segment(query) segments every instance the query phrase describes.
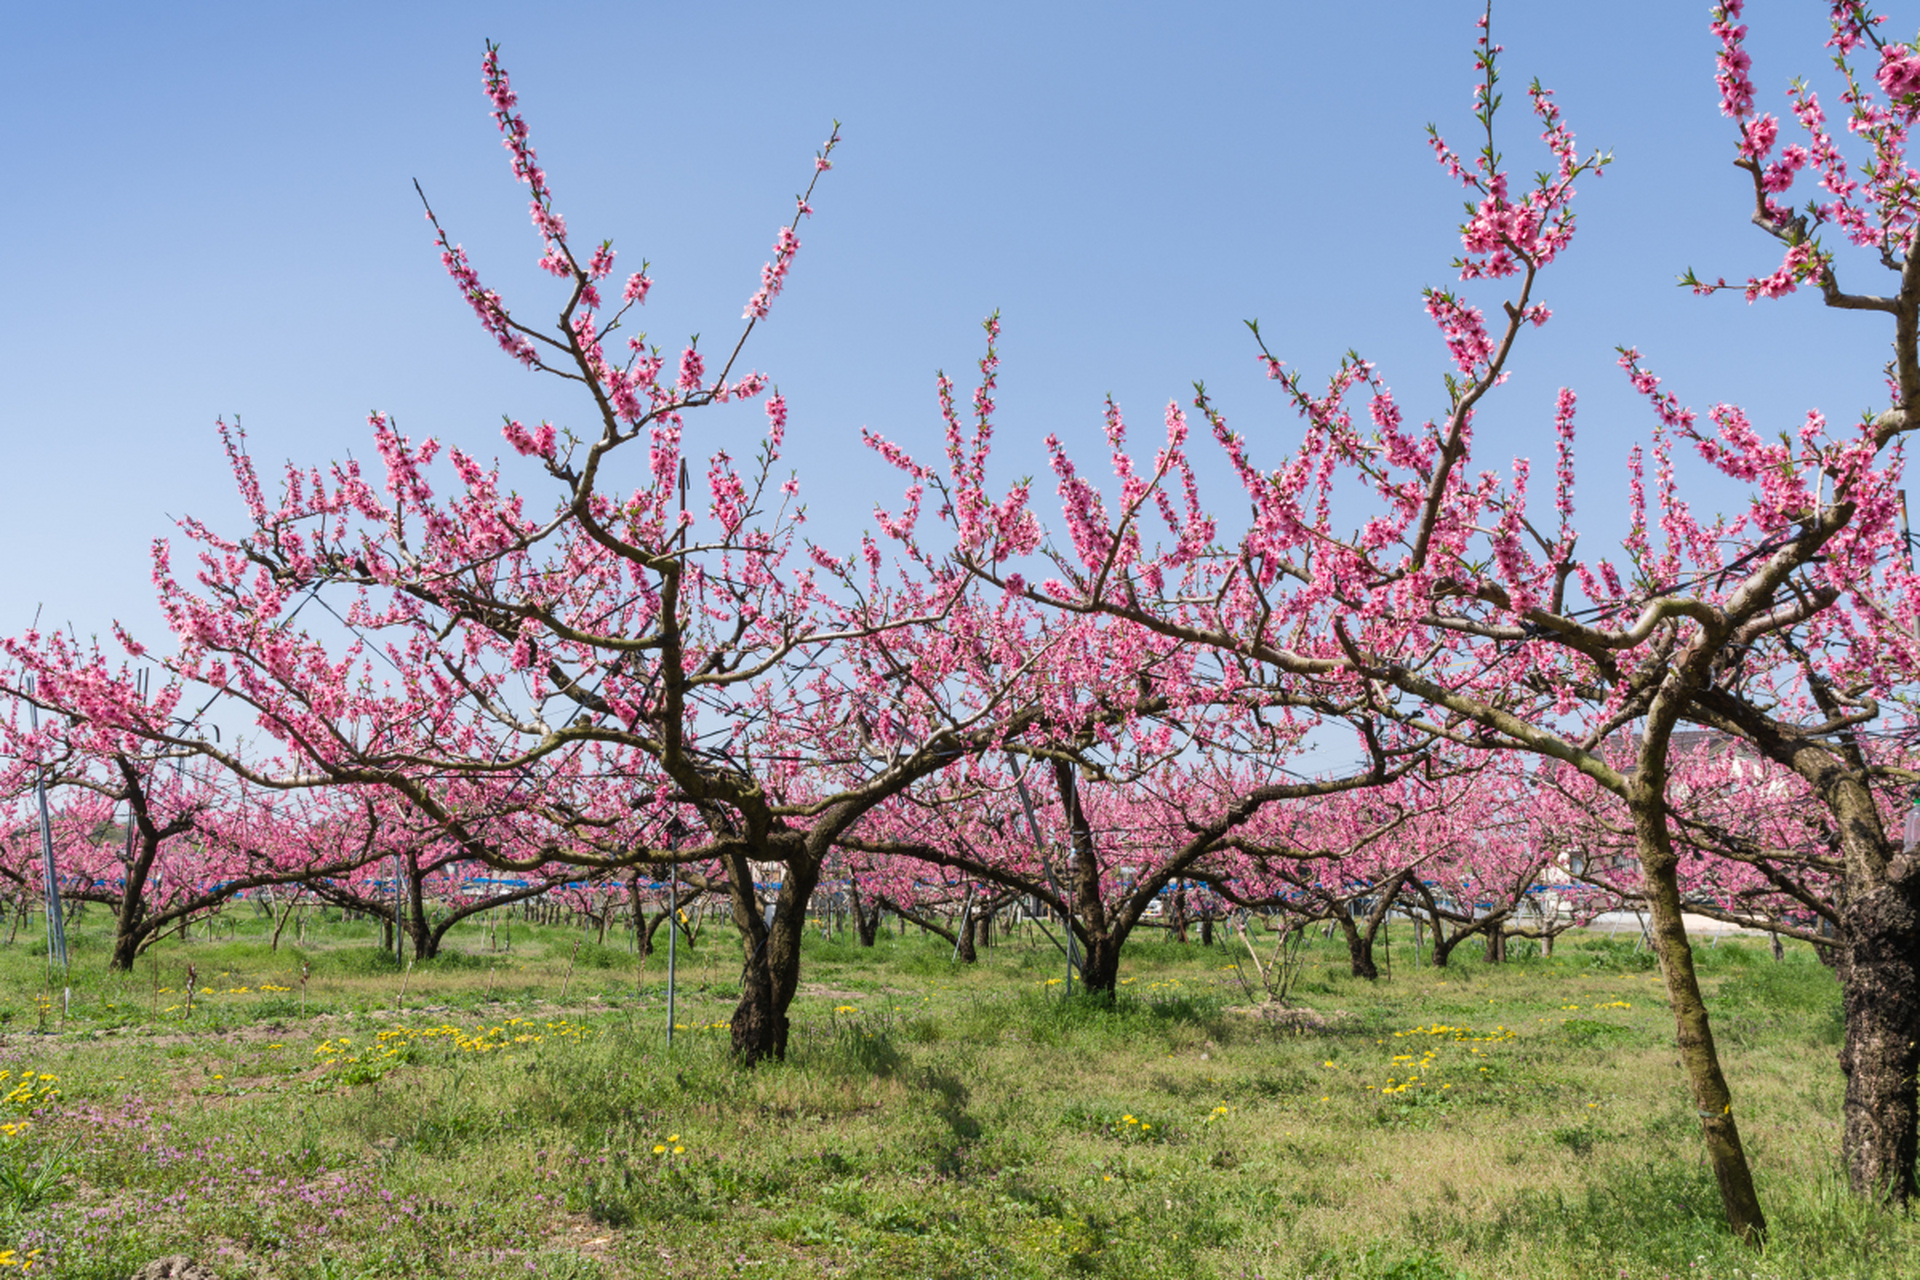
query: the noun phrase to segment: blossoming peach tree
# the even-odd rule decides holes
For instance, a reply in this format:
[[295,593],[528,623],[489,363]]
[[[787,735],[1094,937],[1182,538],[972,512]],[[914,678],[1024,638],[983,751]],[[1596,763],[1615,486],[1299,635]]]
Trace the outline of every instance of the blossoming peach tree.
[[[0,878],[14,882],[29,899],[47,893],[42,843],[50,847],[61,898],[103,905],[113,917],[108,966],[129,971],[140,953],[172,929],[185,927],[245,895],[352,878],[417,841],[421,824],[382,789],[346,787],[289,791],[257,784],[195,754],[157,746],[150,733],[165,731],[172,699],[145,700],[139,681],[119,682],[93,654],[83,660],[69,637],[54,635],[29,652],[64,656],[81,679],[45,681],[34,690],[52,712],[81,703],[106,707],[105,691],[125,698],[116,709],[133,720],[52,714],[36,727],[22,721],[18,705],[0,727],[0,792],[14,813],[0,839]],[[35,813],[40,793],[46,796],[48,823],[43,836]],[[38,666],[42,673],[59,671],[58,660]]]
[[[507,422],[501,435],[551,486],[544,502],[510,491],[499,467],[458,446],[444,450],[452,492],[441,495],[441,443],[410,440],[383,414],[370,421],[385,481],[348,462],[286,473],[271,498],[237,430],[221,428],[252,526],[234,538],[192,519],[182,525],[199,558],[192,581],[175,571],[170,546],[156,544],[154,577],[177,648],[161,660],[173,684],[217,690],[228,716],[255,722],[287,763],[269,771],[205,736],[134,713],[104,676],[32,637],[12,645],[14,662],[39,677],[41,704],[197,754],[260,787],[384,787],[439,834],[448,856],[518,873],[695,864],[701,883],[730,893],[744,963],[732,1048],[745,1063],[784,1053],[808,903],[834,840],[888,797],[966,756],[1019,738],[1043,713],[1014,691],[1050,652],[1031,607],[990,595],[957,568],[926,574],[890,568],[872,538],[841,555],[805,540],[797,482],[776,476],[790,411],[762,373],[740,371],[743,348],[787,283],[815,183],[830,169],[839,134],[828,139],[746,306],[738,340],[715,362],[692,341],[673,358],[622,328],[652,289],[645,266],[616,287],[612,243],[576,249],[495,46],[482,61],[486,90],[516,178],[529,189],[542,269],[558,281],[562,304],[552,326],[531,324],[487,286],[430,206],[427,214],[446,269],[485,330],[512,359],[579,392],[570,424]],[[686,434],[698,411],[761,397],[766,429],[758,457],[744,467],[719,447],[706,454],[702,501],[689,512]],[[322,632],[298,620],[316,597],[340,622]]]
[[[1064,539],[1045,538],[1024,484],[994,498],[979,464],[949,465],[939,480],[966,571],[1044,609],[1117,618],[1235,657],[1271,684],[1371,700],[1380,715],[1475,751],[1522,752],[1578,770],[1627,807],[1687,1080],[1730,1225],[1748,1240],[1765,1228],[1685,933],[1668,784],[1668,749],[1675,727],[1692,718],[1733,728],[1770,705],[1742,694],[1749,665],[1770,653],[1816,645],[1815,667],[1847,670],[1853,697],[1898,678],[1912,654],[1913,584],[1899,546],[1900,441],[1920,411],[1920,270],[1910,257],[1918,183],[1903,159],[1907,128],[1920,105],[1920,65],[1912,46],[1880,42],[1862,4],[1835,4],[1833,25],[1855,131],[1874,152],[1864,180],[1848,177],[1809,88],[1796,87],[1792,102],[1812,142],[1774,157],[1771,119],[1753,114],[1737,2],[1715,9],[1724,110],[1740,124],[1740,158],[1760,194],[1756,222],[1787,245],[1779,270],[1741,286],[1750,299],[1817,284],[1829,306],[1887,313],[1892,325],[1891,406],[1837,429],[1816,412],[1776,443],[1763,439],[1742,410],[1720,404],[1702,421],[1664,393],[1639,352],[1623,351],[1621,366],[1655,411],[1650,448],[1632,452],[1630,526],[1620,558],[1579,555],[1573,515],[1576,394],[1561,390],[1552,424],[1555,488],[1546,513],[1529,504],[1530,464],[1516,459],[1509,475],[1472,470],[1475,411],[1502,384],[1525,331],[1548,322],[1541,277],[1573,240],[1575,184],[1609,159],[1579,151],[1549,91],[1536,83],[1527,92],[1549,163],[1530,188],[1513,181],[1495,144],[1499,50],[1483,27],[1474,55],[1477,150],[1463,153],[1433,133],[1436,159],[1469,194],[1456,289],[1426,289],[1423,301],[1453,364],[1432,418],[1417,427],[1372,363],[1354,354],[1316,391],[1258,342],[1258,356],[1306,426],[1298,446],[1267,467],[1202,387],[1191,404],[1237,476],[1252,516],[1244,528],[1222,529],[1193,477],[1187,413],[1170,405],[1164,444],[1148,464],[1128,453],[1118,409],[1107,410],[1118,496],[1110,509],[1055,440],[1050,440]],[[1912,1184],[1911,1018],[1899,1053],[1855,1049],[1884,1037],[1850,991],[1848,1155],[1856,1186],[1904,1196]],[[1891,953],[1912,927],[1913,869],[1875,836],[1858,874],[1890,895],[1842,975],[1900,985],[1897,1009],[1913,998],[1912,971]],[[1712,521],[1696,516],[1680,493],[1674,448],[1692,449],[1722,481],[1746,488],[1745,511]],[[1831,224],[1895,272],[1898,290],[1888,297],[1847,293],[1818,231]],[[1775,199],[1805,169],[1831,198],[1797,215]],[[1792,740],[1832,759],[1844,750],[1826,721],[1786,725]],[[1879,44],[1885,106],[1844,58],[1867,41]],[[1635,728],[1630,762],[1606,749],[1629,724]],[[1495,291],[1495,324],[1474,298]]]

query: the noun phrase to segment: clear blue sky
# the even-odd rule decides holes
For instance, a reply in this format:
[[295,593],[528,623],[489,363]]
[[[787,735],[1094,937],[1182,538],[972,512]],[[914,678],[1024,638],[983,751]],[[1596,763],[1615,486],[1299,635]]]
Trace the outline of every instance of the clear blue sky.
[[[561,206],[581,243],[612,236],[626,267],[649,257],[657,284],[644,321],[662,345],[729,334],[831,118],[844,120],[845,148],[819,191],[790,286],[750,351],[793,402],[792,458],[823,540],[844,545],[899,483],[857,446],[863,423],[931,454],[936,446],[935,369],[969,376],[987,311],[1004,314],[1001,475],[1041,472],[1047,431],[1077,439],[1093,472],[1102,394],[1115,393],[1146,443],[1166,402],[1204,378],[1261,456],[1277,460],[1299,429],[1257,367],[1241,319],[1258,316],[1276,354],[1318,376],[1350,345],[1377,360],[1413,414],[1433,411],[1443,352],[1419,306],[1420,286],[1448,282],[1459,196],[1425,151],[1427,120],[1466,143],[1474,6],[1446,0],[1350,7],[1274,0],[1250,5],[663,5],[18,5],[9,10],[5,111],[13,194],[0,209],[1,628],[20,629],[35,612],[96,632],[117,616],[155,635],[146,545],[188,511],[236,532],[242,519],[211,426],[217,414],[241,415],[263,462],[368,455],[365,412],[392,410],[404,430],[496,453],[500,415],[577,421],[578,401],[499,355],[441,272],[410,184],[417,177],[487,280],[526,316],[558,307],[478,85],[483,38],[500,41]],[[1550,400],[1562,383],[1582,394],[1581,521],[1591,542],[1620,534],[1620,457],[1651,425],[1613,366],[1615,343],[1636,343],[1685,399],[1745,402],[1765,430],[1794,425],[1809,406],[1845,420],[1877,399],[1886,343],[1877,318],[1824,313],[1810,293],[1771,306],[1692,298],[1672,283],[1683,267],[1731,277],[1771,269],[1777,255],[1746,223],[1749,197],[1715,98],[1706,0],[1588,5],[1512,0],[1495,13],[1510,95],[1504,146],[1524,173],[1541,163],[1521,92],[1533,74],[1551,84],[1583,145],[1612,147],[1618,164],[1582,190],[1580,237],[1543,292],[1557,319],[1528,341],[1481,434],[1483,466],[1550,453]],[[1775,110],[1792,74],[1824,75],[1824,3],[1754,2],[1756,77]],[[720,422],[694,445],[749,452],[758,414]],[[1855,267],[1855,286],[1880,288],[1879,272]]]

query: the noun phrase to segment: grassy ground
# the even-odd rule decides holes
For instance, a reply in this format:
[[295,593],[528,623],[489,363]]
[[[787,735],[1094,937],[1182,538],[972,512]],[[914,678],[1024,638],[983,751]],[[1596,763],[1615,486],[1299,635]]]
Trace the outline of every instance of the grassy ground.
[[[321,925],[301,948],[268,949],[263,925],[242,921],[231,940],[171,942],[131,977],[110,977],[89,920],[78,931],[70,1007],[24,939],[0,952],[0,1168],[0,1279],[28,1260],[37,1274],[121,1280],[141,1261],[190,1252],[227,1277],[747,1275],[1381,1277],[1907,1276],[1920,1274],[1920,1226],[1852,1202],[1838,1177],[1838,993],[1811,955],[1728,942],[1698,951],[1773,1237],[1764,1254],[1743,1249],[1721,1229],[1651,959],[1622,941],[1563,938],[1557,957],[1408,969],[1376,985],[1347,978],[1332,947],[1314,955],[1294,1001],[1315,1017],[1251,1017],[1229,950],[1144,938],[1130,949],[1114,1006],[1062,999],[1058,954],[1046,940],[1011,939],[958,968],[935,939],[885,937],[876,949],[812,940],[789,1061],[743,1074],[724,1060],[737,951],[714,929],[681,961],[677,1044],[665,1047],[664,955],[638,973],[632,955],[563,929],[516,929],[511,953],[489,952],[481,930],[456,935],[450,955],[402,975],[365,924]],[[182,992],[188,962],[200,975],[190,1016]]]

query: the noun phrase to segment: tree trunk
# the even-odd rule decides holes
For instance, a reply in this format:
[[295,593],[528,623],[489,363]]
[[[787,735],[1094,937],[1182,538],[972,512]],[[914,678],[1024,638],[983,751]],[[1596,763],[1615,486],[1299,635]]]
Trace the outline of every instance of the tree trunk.
[[1214,946],[1214,919],[1210,910],[1201,914],[1201,945],[1209,947]]
[[960,961],[969,964],[977,963],[977,953],[976,946],[980,923],[979,917],[969,910],[965,912],[966,918],[960,932],[957,954]]
[[1920,1069],[1920,971],[1920,905],[1909,881],[1907,886],[1886,882],[1849,893],[1841,908],[1840,940],[1835,964],[1842,984],[1845,1027],[1839,1061],[1847,1082],[1843,1115],[1843,1151],[1853,1192],[1904,1205],[1914,1193],[1916,1158],[1916,1074]]
[[1701,702],[1715,726],[1743,735],[1771,759],[1797,772],[1819,797],[1833,820],[1845,866],[1842,887],[1835,893],[1834,920],[1822,914],[1821,934],[1837,937],[1837,947],[1819,949],[1841,981],[1845,1023],[1839,1066],[1847,1078],[1841,1143],[1852,1192],[1904,1205],[1916,1192],[1916,1075],[1920,1073],[1920,932],[1920,850],[1907,848],[1887,827],[1870,786],[1867,758],[1855,740],[1821,741],[1785,727],[1732,697],[1712,695]]
[[125,878],[115,911],[114,936],[109,963],[112,970],[129,972],[152,931],[145,923],[149,914],[145,896],[165,833],[154,822],[147,806],[146,792],[136,771],[128,761],[121,757],[117,762],[127,783],[129,818],[137,830],[132,857],[125,865]]
[[[1112,998],[1117,988],[1118,960],[1130,923],[1111,924],[1100,896],[1100,873],[1097,851],[1070,764],[1056,759],[1052,764],[1071,838],[1071,861],[1066,869],[1068,897],[1073,912],[1084,924],[1083,934],[1092,941],[1088,949],[1093,953],[1080,955],[1082,980],[1087,990]],[[1069,946],[1073,946],[1073,920],[1066,921]]]
[[278,946],[286,926],[296,910],[299,900],[299,894],[297,890],[290,894],[286,908],[279,916],[272,933],[270,941],[270,951],[277,953]]
[[751,1067],[765,1058],[784,1060],[790,1029],[788,1010],[797,990],[803,936],[806,929],[806,904],[819,877],[819,861],[803,853],[787,859],[781,887],[776,897],[771,925],[761,911],[747,858],[735,854],[726,857],[735,923],[739,927],[745,957],[739,998],[731,1023],[731,1053],[738,1064]]
[[1176,941],[1181,944],[1188,943],[1186,890],[1183,885],[1176,888],[1172,896],[1172,927]]
[[[1458,938],[1449,939],[1439,908],[1424,883],[1414,878],[1410,883],[1415,894],[1424,908],[1431,936],[1430,965],[1435,968],[1447,968],[1452,949],[1459,942]],[[1416,928],[1420,918],[1416,916]]]
[[110,970],[122,972],[131,972],[148,932],[142,925],[146,916],[143,892],[128,879],[115,913],[115,930],[109,961]]
[[1503,925],[1497,923],[1488,925],[1485,931],[1485,962],[1490,965],[1504,963],[1507,957],[1506,935]]
[[110,956],[110,969],[121,972],[131,972],[149,932],[143,928],[139,920],[127,921],[124,912],[116,916],[116,929]]
[[[669,923],[670,909],[664,905],[658,915],[646,922],[641,932],[640,953],[643,957],[651,957],[658,945],[655,941],[655,935],[661,926]],[[644,911],[641,918],[645,920]]]
[[860,945],[866,949],[875,946],[881,920],[880,904],[876,901],[870,912],[863,906],[857,887],[849,876],[847,893],[849,906]]
[[426,915],[422,880],[409,858],[406,912],[406,932],[416,960],[430,960],[436,958],[445,930],[434,930]]
[[1351,976],[1372,981],[1377,979],[1379,974],[1372,950],[1372,933],[1362,934],[1350,912],[1338,906],[1335,920],[1346,942],[1349,954]]
[[1708,1160],[1716,1176],[1728,1224],[1743,1241],[1757,1245],[1765,1239],[1765,1223],[1731,1106],[1731,1094],[1722,1072],[1684,926],[1677,877],[1677,865],[1667,821],[1664,759],[1649,765],[1643,757],[1630,796],[1636,841],[1652,923],[1652,932],[1676,1025],[1676,1040],[1699,1119]]
[[1078,976],[1084,991],[1089,994],[1103,996],[1111,1000],[1117,991],[1118,979],[1118,966],[1122,948],[1122,939],[1109,935],[1098,935],[1090,941],[1081,939],[1079,953],[1080,967]]

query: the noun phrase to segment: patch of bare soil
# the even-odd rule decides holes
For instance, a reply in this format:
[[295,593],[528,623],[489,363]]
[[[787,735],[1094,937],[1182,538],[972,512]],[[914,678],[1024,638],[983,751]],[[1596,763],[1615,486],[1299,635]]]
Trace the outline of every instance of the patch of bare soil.
[[1326,1015],[1302,1006],[1291,1006],[1272,1001],[1266,1001],[1257,1005],[1229,1007],[1227,1013],[1252,1018],[1279,1029],[1303,1032],[1327,1032],[1347,1029],[1358,1021],[1350,1011],[1336,1010]]

